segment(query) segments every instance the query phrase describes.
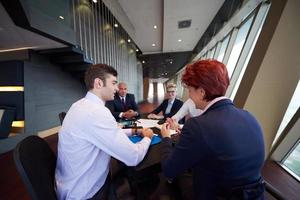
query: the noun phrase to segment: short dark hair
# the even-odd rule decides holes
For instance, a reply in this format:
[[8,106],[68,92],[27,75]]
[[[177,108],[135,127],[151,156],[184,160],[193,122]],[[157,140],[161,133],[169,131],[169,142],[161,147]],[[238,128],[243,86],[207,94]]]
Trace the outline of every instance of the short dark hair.
[[186,85],[192,87],[196,89],[200,88],[204,89],[206,94],[204,98],[209,101],[221,96],[224,96],[227,89],[229,85],[229,79],[227,70],[224,64],[216,60],[201,60],[187,66],[182,77],[182,82]]
[[104,83],[104,87],[106,84],[106,78],[107,78],[109,74],[115,76],[119,75],[118,74],[116,70],[112,67],[108,65],[104,64],[96,64],[91,66],[86,70],[85,75],[85,79],[84,77],[85,84],[88,90],[93,89],[94,85],[94,80],[97,78],[101,79]]

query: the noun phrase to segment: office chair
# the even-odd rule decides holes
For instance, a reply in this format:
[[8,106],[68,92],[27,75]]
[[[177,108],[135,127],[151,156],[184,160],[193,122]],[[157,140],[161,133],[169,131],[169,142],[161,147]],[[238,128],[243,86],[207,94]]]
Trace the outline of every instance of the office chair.
[[49,146],[47,142],[41,138],[37,136],[29,136],[20,142],[15,148],[13,152],[13,155],[16,167],[30,195],[32,200],[53,200],[57,199],[55,189],[55,177],[56,157]]
[[59,117],[61,125],[62,125],[64,119],[66,115],[66,113],[65,112],[61,112],[60,114],[59,112]]

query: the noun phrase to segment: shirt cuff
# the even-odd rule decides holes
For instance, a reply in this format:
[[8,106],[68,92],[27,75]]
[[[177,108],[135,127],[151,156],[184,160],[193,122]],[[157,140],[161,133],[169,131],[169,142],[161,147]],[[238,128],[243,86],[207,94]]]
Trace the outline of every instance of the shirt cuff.
[[128,128],[130,129],[122,129],[123,133],[124,133],[128,136],[131,136],[132,134],[132,129]]

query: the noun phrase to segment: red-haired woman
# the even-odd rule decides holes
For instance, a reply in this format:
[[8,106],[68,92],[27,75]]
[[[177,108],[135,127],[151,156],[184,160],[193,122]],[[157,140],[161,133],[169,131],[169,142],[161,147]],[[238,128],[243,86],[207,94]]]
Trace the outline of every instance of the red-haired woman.
[[247,111],[235,107],[231,100],[224,96],[229,83],[228,73],[225,65],[215,60],[204,60],[193,63],[187,67],[183,76],[182,81],[188,89],[190,98],[195,102],[196,107],[203,110],[203,114],[197,117],[192,118],[187,121],[182,130],[179,141],[173,149],[168,125],[164,123],[161,133],[163,137],[162,146],[162,166],[163,174],[168,178],[172,179],[180,175],[188,169],[192,169],[193,176],[193,199],[263,199],[264,187],[260,172],[264,162],[264,143],[262,131],[260,126],[254,117]]

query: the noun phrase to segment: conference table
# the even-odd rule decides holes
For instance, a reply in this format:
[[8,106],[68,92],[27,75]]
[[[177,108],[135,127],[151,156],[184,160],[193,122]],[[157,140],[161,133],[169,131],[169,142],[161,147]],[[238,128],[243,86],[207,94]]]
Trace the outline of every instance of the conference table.
[[[161,156],[161,142],[155,144],[151,144],[146,155],[142,161],[136,166],[133,168],[137,171],[148,169],[152,167],[160,168]],[[160,130],[162,125],[158,125],[159,120],[145,119],[140,119],[135,122],[137,127],[150,128],[154,131],[154,136],[152,137],[157,137],[161,138],[161,135]],[[176,140],[177,142],[178,136],[175,131],[171,131],[171,136],[172,140],[175,144]],[[159,165],[159,167],[157,166],[155,165]]]
[[[155,144],[151,144],[149,148],[147,153],[144,158],[137,166],[131,167],[126,167],[138,172],[153,172],[157,173],[161,171],[160,167],[161,157],[161,142]],[[151,128],[155,134],[154,137],[160,137],[161,139],[160,129],[162,125],[159,125],[158,122],[160,120],[140,119],[135,121],[134,122],[134,126],[137,127]],[[120,168],[117,163],[119,162],[114,159],[113,158],[113,163],[111,169],[111,173],[116,174]],[[176,132],[174,131],[171,132],[171,137],[174,143],[176,143],[178,139],[178,135],[174,133]],[[123,122],[120,124],[130,124],[127,122]]]

